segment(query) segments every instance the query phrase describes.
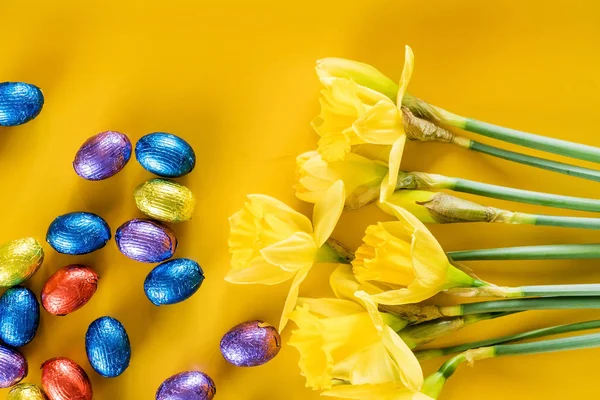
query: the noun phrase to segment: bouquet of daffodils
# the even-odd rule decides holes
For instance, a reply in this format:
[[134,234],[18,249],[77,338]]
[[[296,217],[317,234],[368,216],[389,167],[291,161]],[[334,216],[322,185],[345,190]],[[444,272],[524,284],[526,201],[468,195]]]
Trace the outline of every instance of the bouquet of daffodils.
[[[484,281],[455,262],[463,260],[492,260],[600,257],[600,244],[538,246],[469,250],[447,253],[424,224],[437,223],[484,222],[543,225],[600,229],[600,218],[589,218],[530,214],[495,208],[462,199],[439,189],[539,205],[587,211],[600,211],[600,200],[529,191],[429,173],[400,170],[406,140],[441,141],[500,158],[585,179],[600,181],[600,171],[489,146],[456,134],[460,129],[530,148],[600,163],[600,148],[517,131],[453,114],[407,93],[415,59],[410,48],[406,47],[404,68],[398,84],[370,65],[342,59],[324,59],[317,62],[317,72],[322,85],[320,113],[311,125],[320,138],[316,150],[297,156],[297,198],[314,204],[312,220],[278,200],[266,195],[249,195],[243,208],[230,218],[230,238],[231,268],[225,280],[233,283],[274,285],[292,280],[278,329],[283,330],[291,320],[295,325],[288,343],[300,352],[299,367],[308,387],[337,398],[392,400],[439,398],[445,383],[461,364],[494,357],[596,347],[600,347],[600,334],[592,333],[556,339],[547,336],[600,328],[600,320],[578,322],[443,348],[420,349],[423,345],[471,324],[529,310],[600,308],[600,284],[542,285],[507,287]],[[396,219],[392,221],[374,221],[366,230],[361,246],[353,251],[330,237],[342,213],[364,207],[373,202]],[[314,264],[334,263],[339,265],[329,278],[335,298],[299,298],[299,288]],[[460,297],[484,297],[488,300],[439,307],[429,299],[440,293]],[[423,377],[420,361],[454,354],[431,376]],[[526,339],[543,339],[521,343]]]

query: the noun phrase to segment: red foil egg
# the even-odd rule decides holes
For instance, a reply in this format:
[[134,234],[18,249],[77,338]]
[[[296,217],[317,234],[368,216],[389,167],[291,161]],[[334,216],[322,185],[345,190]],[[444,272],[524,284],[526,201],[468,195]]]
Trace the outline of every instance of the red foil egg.
[[60,357],[46,361],[42,366],[42,386],[49,400],[92,400],[92,388],[91,383],[85,371],[75,362],[67,358]]
[[63,316],[73,312],[80,308],[89,301],[96,291],[99,275],[89,267],[81,265],[71,265],[60,269],[51,276],[42,288],[41,299],[42,307],[51,314],[59,316]]

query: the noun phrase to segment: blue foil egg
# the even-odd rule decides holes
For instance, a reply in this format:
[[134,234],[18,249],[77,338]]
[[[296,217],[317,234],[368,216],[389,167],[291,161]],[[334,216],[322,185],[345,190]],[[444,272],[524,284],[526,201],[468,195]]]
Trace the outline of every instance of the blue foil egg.
[[14,347],[20,347],[25,345],[33,339],[38,329],[40,317],[40,307],[35,295],[32,291],[24,287],[17,286],[6,290],[4,294],[0,297],[0,339],[5,343]]
[[111,236],[110,228],[104,219],[95,214],[87,212],[73,212],[58,217],[51,223],[47,233],[46,240],[57,252],[72,255],[79,255],[89,253],[104,247]]
[[136,158],[143,168],[159,176],[166,177],[179,177],[188,174],[193,170],[196,160],[195,154],[191,146],[184,140],[176,135],[160,132],[156,132],[144,136],[138,140],[135,149]]
[[199,264],[192,260],[184,258],[179,258],[167,261],[155,267],[147,276],[144,283],[144,290],[146,295],[151,302],[157,306],[173,304],[181,302],[192,296],[200,287],[204,279],[203,271]]
[[20,82],[4,82],[0,84],[0,126],[14,126],[23,124],[35,118],[41,112],[44,102],[44,97],[40,89],[36,86],[31,84]]
[[85,342],[87,356],[90,364],[96,372],[105,377],[116,377],[122,374],[130,364],[131,352],[130,342],[126,330],[120,322],[112,317],[104,316],[93,321],[88,328],[86,335]]

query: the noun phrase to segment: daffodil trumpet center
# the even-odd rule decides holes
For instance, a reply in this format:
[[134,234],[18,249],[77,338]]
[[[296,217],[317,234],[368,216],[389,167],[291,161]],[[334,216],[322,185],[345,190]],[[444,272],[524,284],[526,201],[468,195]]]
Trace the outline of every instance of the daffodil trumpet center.
[[594,212],[600,212],[600,200],[594,199],[544,193],[512,188],[469,180],[421,172],[407,172],[399,171],[396,190],[409,189],[425,190],[436,189],[445,189],[493,198],[518,202],[552,207]]
[[553,326],[520,333],[512,335],[508,335],[500,337],[455,345],[441,348],[422,350],[418,350],[413,352],[419,361],[423,361],[434,358],[457,353],[472,349],[490,346],[498,344],[509,343],[567,333],[596,329],[600,328],[600,320],[589,321]]
[[600,258],[600,244],[596,243],[588,244],[561,244],[553,245],[523,246],[499,248],[468,250],[447,252],[447,255],[454,261],[491,260],[545,260],[568,259],[595,259]]
[[600,333],[589,334],[557,339],[550,339],[526,343],[510,344],[502,344],[468,350],[452,358],[442,365],[438,371],[425,379],[422,392],[434,398],[438,398],[445,383],[455,372],[460,365],[465,362],[472,364],[476,361],[503,356],[526,355],[592,348],[600,347]]

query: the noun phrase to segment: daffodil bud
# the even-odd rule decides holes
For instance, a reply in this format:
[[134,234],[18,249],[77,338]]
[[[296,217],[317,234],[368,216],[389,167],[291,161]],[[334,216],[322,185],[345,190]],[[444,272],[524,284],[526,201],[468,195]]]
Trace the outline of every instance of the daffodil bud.
[[430,121],[415,116],[408,107],[401,107],[402,113],[402,119],[405,133],[409,140],[418,141],[435,141],[447,143],[453,143],[469,148],[470,141],[464,137],[456,136],[453,132],[441,127]]
[[467,325],[465,317],[454,317],[430,321],[405,328],[398,332],[403,341],[412,349],[414,349],[445,335],[459,330]]
[[412,324],[418,324],[435,319],[445,317],[440,311],[439,307],[435,305],[426,305],[418,303],[420,304],[383,305],[385,304],[380,304],[378,308],[380,312],[394,315]]

